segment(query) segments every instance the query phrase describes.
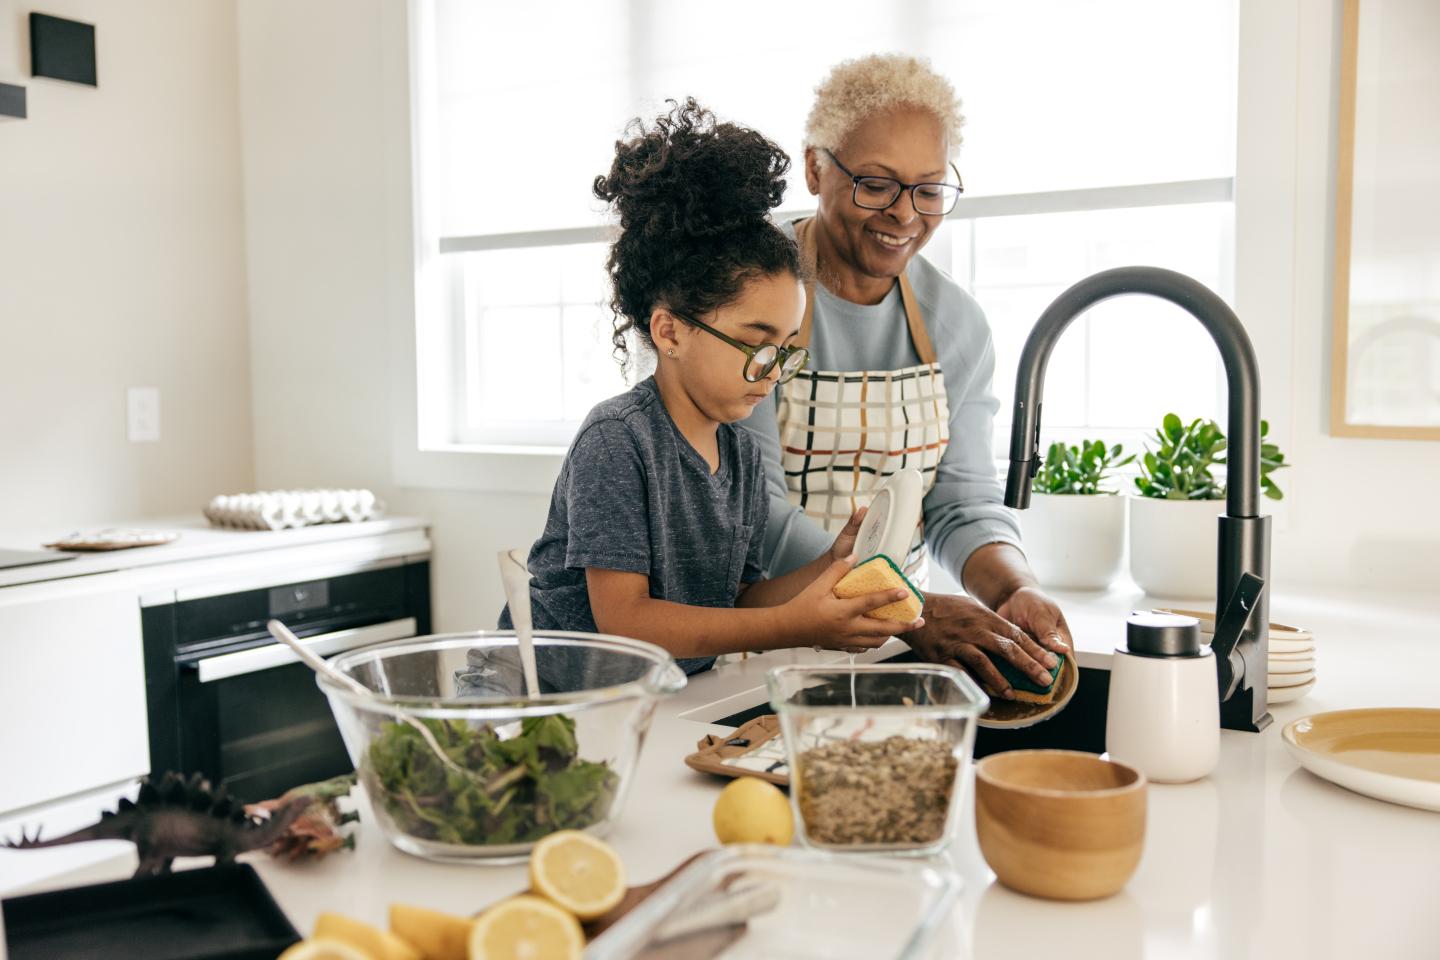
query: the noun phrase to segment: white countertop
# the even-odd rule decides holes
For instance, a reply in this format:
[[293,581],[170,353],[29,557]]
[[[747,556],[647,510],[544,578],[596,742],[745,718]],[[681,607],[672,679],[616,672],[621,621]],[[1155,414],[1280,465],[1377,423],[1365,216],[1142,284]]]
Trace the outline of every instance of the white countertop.
[[[1274,602],[1273,619],[1311,628],[1316,634],[1318,683],[1306,699],[1271,708],[1276,722],[1262,734],[1223,732],[1220,768],[1209,778],[1182,786],[1150,785],[1147,841],[1140,868],[1123,892],[1105,901],[1065,905],[1032,899],[999,887],[977,852],[971,817],[950,858],[966,886],[934,956],[1103,958],[1156,957],[1440,957],[1440,815],[1379,802],[1329,784],[1300,769],[1281,744],[1280,731],[1289,720],[1325,710],[1383,705],[1440,706],[1440,604],[1434,597],[1348,597],[1333,592],[1283,595]],[[610,837],[626,861],[633,883],[653,879],[693,852],[714,845],[709,812],[723,781],[692,772],[680,762],[705,733],[725,730],[683,717],[690,712],[710,718],[730,711],[707,707],[728,697],[741,706],[759,702],[764,670],[783,662],[815,660],[820,655],[797,651],[753,657],[693,678],[686,690],[659,708],[625,810]],[[360,824],[357,850],[303,866],[249,856],[297,927],[308,933],[318,912],[331,909],[383,925],[388,904],[397,900],[465,914],[526,886],[524,867],[470,867],[430,864],[390,849],[372,823]],[[1123,631],[1123,611],[1153,602],[1121,592],[1064,599],[1082,652],[1109,650]],[[124,877],[135,863],[128,846],[118,846],[116,860],[46,886]]]
[[[0,569],[0,588],[145,567],[379,536],[387,533],[426,528],[428,521],[411,517],[391,517],[355,523],[335,523],[275,531],[237,530],[213,527],[200,515],[87,525],[85,531],[115,528],[178,532],[181,538],[165,545],[86,553],[71,559]],[[42,545],[68,535],[72,530],[55,529],[24,532],[6,532],[0,536],[0,548],[42,552]]]

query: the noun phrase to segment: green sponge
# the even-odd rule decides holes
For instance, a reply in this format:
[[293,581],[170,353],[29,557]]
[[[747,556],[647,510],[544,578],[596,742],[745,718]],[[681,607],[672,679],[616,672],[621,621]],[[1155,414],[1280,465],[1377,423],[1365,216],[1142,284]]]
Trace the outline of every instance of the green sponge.
[[1057,662],[1050,672],[1050,682],[1043,686],[999,655],[986,650],[987,655],[1006,681],[1011,685],[1016,700],[1037,703],[1049,703],[1053,701],[1058,690],[1058,679],[1065,663],[1065,655],[1054,652]]

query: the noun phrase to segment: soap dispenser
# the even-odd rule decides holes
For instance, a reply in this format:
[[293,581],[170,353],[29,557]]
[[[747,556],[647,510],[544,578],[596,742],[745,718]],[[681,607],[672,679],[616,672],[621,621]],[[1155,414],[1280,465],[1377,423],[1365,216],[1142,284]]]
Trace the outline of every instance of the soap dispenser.
[[1155,782],[1179,784],[1209,775],[1219,762],[1219,703],[1233,693],[1243,679],[1244,660],[1234,650],[1265,583],[1260,578],[1245,574],[1221,617],[1210,647],[1202,646],[1199,621],[1193,617],[1157,612],[1135,612],[1127,621],[1125,646],[1117,647],[1112,662],[1107,709],[1106,748],[1111,758],[1134,766]]

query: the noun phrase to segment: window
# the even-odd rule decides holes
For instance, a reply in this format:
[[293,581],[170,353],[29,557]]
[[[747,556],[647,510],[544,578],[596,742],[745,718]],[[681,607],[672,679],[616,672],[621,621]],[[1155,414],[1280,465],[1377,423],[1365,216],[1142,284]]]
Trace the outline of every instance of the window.
[[[626,120],[661,112],[666,98],[694,95],[725,118],[754,126],[778,141],[797,160],[811,90],[835,61],[875,51],[901,50],[929,57],[964,97],[968,125],[960,162],[968,193],[923,254],[949,271],[987,310],[997,343],[997,452],[1006,447],[1015,363],[1028,328],[1056,293],[1098,269],[1144,262],[1182,271],[1230,296],[1236,50],[1234,2],[1119,0],[880,5],[844,0],[823,4],[737,3],[707,6],[646,0],[596,0],[543,7],[429,0],[418,21],[416,102],[424,295],[419,317],[422,447],[562,447],[592,404],[627,387],[612,356],[604,269],[607,220],[589,185],[607,166]],[[1137,437],[1170,408],[1187,416],[1219,416],[1224,407],[1219,362],[1203,329],[1164,303],[1140,298],[1106,302],[1082,318],[1061,342],[1047,375],[1045,432],[1055,436]],[[799,215],[810,201],[797,165],[785,208]]]

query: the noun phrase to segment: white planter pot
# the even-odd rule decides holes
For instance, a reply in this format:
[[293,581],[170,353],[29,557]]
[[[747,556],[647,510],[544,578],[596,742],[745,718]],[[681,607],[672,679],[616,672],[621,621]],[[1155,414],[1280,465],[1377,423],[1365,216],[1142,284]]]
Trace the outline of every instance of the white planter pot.
[[1118,495],[1046,495],[1037,493],[1032,496],[1030,508],[1016,512],[1021,526],[1025,553],[1042,587],[1069,589],[1106,589],[1122,571],[1125,531],[1125,498]]
[[1226,511],[1224,500],[1185,501],[1130,497],[1129,535],[1131,576],[1148,596],[1165,598],[1214,600],[1217,572],[1218,517]]

